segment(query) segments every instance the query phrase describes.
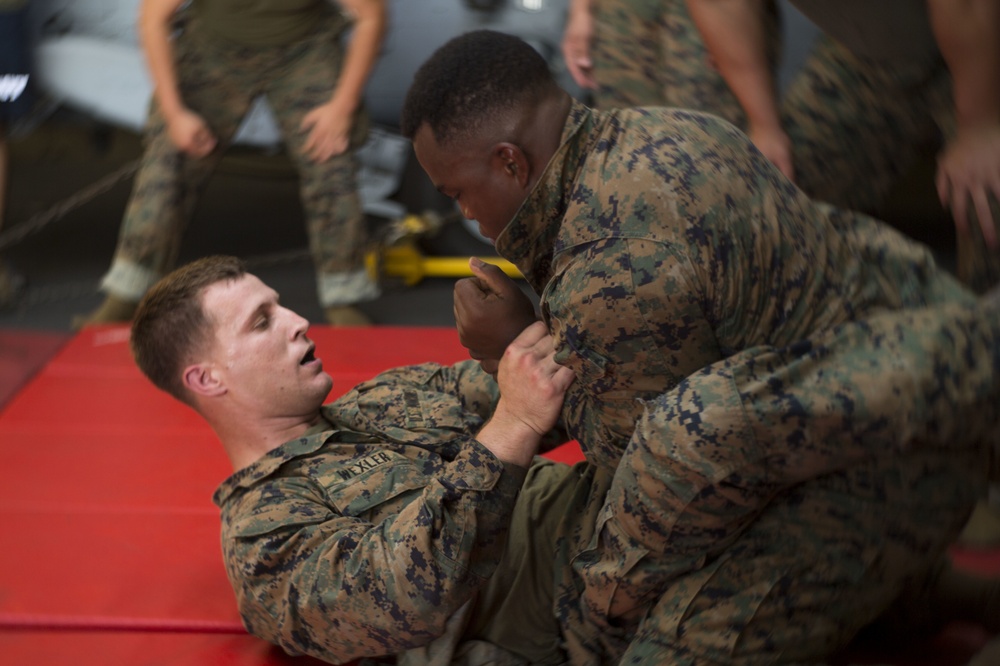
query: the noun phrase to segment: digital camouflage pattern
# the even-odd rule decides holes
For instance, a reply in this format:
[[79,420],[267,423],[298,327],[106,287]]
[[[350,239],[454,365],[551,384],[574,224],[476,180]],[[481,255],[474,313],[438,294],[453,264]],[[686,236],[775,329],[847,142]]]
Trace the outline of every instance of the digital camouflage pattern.
[[[922,157],[937,151],[942,141],[956,134],[951,77],[943,60],[937,52],[909,61],[878,61],[859,56],[829,37],[821,35],[780,101],[781,121],[792,143],[796,184],[813,198],[845,208],[876,213],[883,209],[894,188],[918,163]],[[962,281],[979,294],[1000,282],[1000,253],[986,249],[974,210],[970,205],[970,234],[957,235],[957,273]],[[1000,203],[993,197],[989,198],[994,219],[1000,219]],[[925,3],[910,3],[918,11],[926,11]],[[924,184],[932,192],[935,184],[929,177]]]
[[[741,127],[745,127],[745,118],[739,103],[715,67],[696,27],[688,12],[685,0],[590,0],[594,27],[591,49],[593,74],[599,88],[592,93],[595,108],[606,109],[639,106],[665,106],[694,109],[714,113]],[[775,2],[765,2],[765,26],[770,62],[777,64],[781,51],[781,21]]]
[[[919,604],[919,586],[933,563],[954,539],[985,486],[988,451],[1000,441],[1000,310],[958,304],[876,314],[869,319],[843,324],[785,347],[747,349],[692,375],[662,397],[646,404],[636,435],[625,452],[605,502],[594,550],[574,560],[574,570],[586,584],[584,614],[616,628],[623,618],[644,618],[621,663],[752,664],[814,662],[845,646],[860,628],[875,619],[905,591]],[[582,643],[606,634],[592,631],[580,634]],[[623,580],[621,565],[632,564]]]
[[471,360],[447,368],[429,364],[389,371],[323,409],[324,422],[306,436],[287,443],[223,483],[214,497],[222,509],[225,562],[247,629],[295,654],[306,653],[333,662],[405,651],[400,663],[416,666],[450,654],[456,663],[476,663],[485,639],[502,643],[488,657],[498,664],[549,663],[757,663],[820,658],[840,645],[921,577],[959,529],[985,479],[985,448],[999,439],[1000,311],[967,303],[879,315],[839,326],[782,348],[766,346],[745,350],[699,371],[645,406],[642,419],[661,435],[632,441],[616,473],[589,465],[535,464],[528,473],[502,464],[473,439],[496,400],[495,383]]
[[525,471],[515,466],[505,466],[474,438],[497,401],[494,381],[469,363],[451,369],[425,365],[374,379],[323,409],[324,422],[309,435],[290,441],[222,483],[214,498],[222,510],[222,543],[227,568],[247,630],[295,654],[306,653],[337,664],[364,656],[384,655],[427,644],[443,632],[448,619],[470,599],[494,571],[502,555],[511,514]]
[[782,123],[792,142],[797,184],[814,198],[854,210],[875,211],[884,203],[892,188],[917,162],[920,157],[935,149],[952,116],[951,81],[943,60],[938,56],[908,63],[878,63],[856,55],[831,38],[820,35],[780,101]]
[[539,296],[543,316],[556,340],[558,361],[573,369],[577,377],[567,395],[563,419],[594,464],[613,470],[629,442],[645,401],[656,399],[693,372],[741,350],[763,344],[784,346],[820,330],[879,311],[944,302],[969,302],[974,298],[951,276],[937,267],[929,250],[874,219],[812,201],[779,173],[735,127],[711,115],[675,109],[651,108],[596,112],[574,101],[560,146],[514,219],[496,239],[497,252],[517,265]]
[[[849,48],[821,32],[779,101],[782,123],[792,143],[796,184],[813,198],[839,207],[876,214],[884,208],[894,189],[925,155],[934,153],[944,137],[954,136],[955,123],[950,73],[934,47],[918,57],[877,59],[854,54]],[[666,106],[711,112],[746,130],[745,113],[720,73],[716,69],[683,0],[590,0],[595,32],[591,49],[594,76],[600,86],[593,94],[593,105],[600,110],[640,106]],[[958,236],[958,276],[979,294],[1000,282],[1000,254],[985,247],[974,213],[970,211],[972,234]],[[782,54],[781,17],[775,3],[767,3],[764,25],[768,61],[775,72]],[[895,3],[895,9],[926,13],[926,3]],[[899,16],[898,25],[911,25],[922,17]],[[911,46],[896,34],[894,40],[904,54]],[[991,198],[994,219],[1000,219],[1000,203]],[[926,187],[933,191],[933,182],[926,180]]]
[[[364,268],[365,222],[357,192],[355,156],[351,150],[317,165],[301,153],[308,134],[299,130],[303,115],[329,100],[341,66],[342,54],[337,38],[347,25],[337,14],[316,28],[308,38],[287,46],[243,47],[215,39],[199,28],[197,18],[189,18],[173,44],[181,95],[188,107],[201,114],[217,137],[220,145],[206,159],[189,159],[172,144],[155,101],[151,106],[142,164],[127,208],[112,266],[102,283],[103,289],[126,300],[137,301],[147,289],[175,265],[183,234],[202,191],[256,96],[265,94],[298,172],[310,246],[316,268],[319,299],[323,307],[367,300],[378,296],[378,287],[368,277]],[[351,147],[361,147],[368,133],[368,117],[362,109],[355,122]]]

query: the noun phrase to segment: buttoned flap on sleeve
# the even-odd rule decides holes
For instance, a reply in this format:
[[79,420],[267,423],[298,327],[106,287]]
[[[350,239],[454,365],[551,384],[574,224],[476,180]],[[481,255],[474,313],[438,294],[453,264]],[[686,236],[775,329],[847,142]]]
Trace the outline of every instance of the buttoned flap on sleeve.
[[298,479],[280,479],[259,485],[253,490],[242,495],[224,508],[223,517],[223,537],[237,539],[258,537],[280,530],[318,524],[331,519],[334,513],[324,504],[325,497],[320,486]]
[[362,517],[375,522],[392,510],[396,500],[407,502],[410,493],[420,493],[429,481],[416,465],[409,463],[403,464],[391,463],[391,452],[379,451],[358,459],[351,464],[335,471],[327,480],[331,482],[326,491],[327,497],[341,515],[353,517]]
[[[427,483],[427,479],[412,462],[388,452],[374,451],[369,454],[324,471],[317,471],[316,485],[304,486],[293,480],[285,480],[260,494],[261,501],[248,513],[244,514],[229,526],[232,537],[254,537],[291,526],[301,526],[321,522],[337,515],[374,522],[394,512],[400,502],[406,503],[410,493],[420,493]],[[289,491],[293,487],[301,487],[299,492],[294,494]],[[275,501],[269,502],[265,499],[270,493]]]

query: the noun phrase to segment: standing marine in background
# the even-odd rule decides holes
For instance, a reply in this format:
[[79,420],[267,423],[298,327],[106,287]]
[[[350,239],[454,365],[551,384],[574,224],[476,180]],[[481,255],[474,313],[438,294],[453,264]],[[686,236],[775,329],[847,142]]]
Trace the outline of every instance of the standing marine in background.
[[871,213],[883,204],[892,187],[909,171],[923,152],[943,144],[937,163],[936,187],[942,204],[949,209],[957,227],[959,277],[979,293],[1000,281],[1000,248],[995,227],[1000,215],[1000,5],[996,0],[902,0],[827,2],[816,0],[790,0],[824,32],[781,100],[777,98],[764,24],[758,18],[765,0],[686,0],[692,15],[717,66],[748,116],[748,134],[763,153],[812,198]]
[[[1000,223],[1000,3],[996,0],[900,0],[825,2],[814,0],[790,0],[824,32],[783,97],[778,100],[768,57],[768,42],[760,36],[766,27],[758,18],[764,0],[686,0],[719,69],[747,113],[750,137],[764,154],[811,197],[868,212],[882,207],[892,189],[926,151],[939,149],[935,179],[938,197],[956,224],[957,276],[979,293],[1000,282],[1000,242],[996,226]],[[995,454],[989,503],[981,502],[962,539],[971,546],[1000,544],[1000,450]]]
[[[130,320],[143,293],[176,264],[183,233],[199,196],[255,98],[264,94],[280,125],[284,141],[298,171],[310,247],[315,262],[318,296],[329,325],[363,325],[371,322],[354,304],[376,298],[380,291],[364,269],[365,220],[358,195],[356,149],[362,145],[368,133],[368,118],[363,106],[363,90],[378,57],[385,31],[386,13],[384,0],[338,0],[341,10],[326,0],[269,1],[247,4],[236,0],[195,0],[179,13],[183,0],[143,0],[138,28],[154,84],[154,97],[146,132],[146,151],[122,225],[115,257],[101,285],[107,299],[92,313],[74,321],[75,326]],[[346,47],[341,43],[349,29],[352,33]]]
[[[576,83],[590,92],[593,107],[600,109],[621,108],[637,106],[664,106],[694,109],[716,114],[745,130],[746,120],[740,104],[715,66],[683,0],[571,0],[562,46],[565,63]],[[760,7],[760,17],[770,66],[777,66],[781,50],[781,20],[775,1],[769,0]]]
[[[613,472],[622,492],[612,494],[596,528],[599,552],[574,564],[583,580],[600,581],[603,572],[662,565],[691,584],[659,600],[642,622],[651,640],[678,659],[643,662],[646,652],[625,652],[623,663],[687,663],[679,655],[695,652],[707,663],[728,663],[713,656],[739,648],[740,632],[765,611],[793,620],[781,636],[773,624],[758,636],[763,651],[796,650],[808,644],[796,631],[821,627],[808,616],[807,606],[829,614],[809,648],[827,651],[860,627],[857,607],[843,606],[832,578],[826,600],[774,586],[790,563],[801,563],[805,535],[822,523],[832,545],[859,539],[849,552],[827,552],[839,567],[852,560],[861,572],[874,562],[867,556],[884,547],[887,528],[880,510],[849,517],[839,508],[903,478],[922,504],[944,506],[933,490],[956,482],[972,492],[954,505],[948,521],[936,521],[935,547],[910,554],[914,580],[926,572],[924,554],[951,544],[987,481],[983,468],[957,474],[916,460],[896,460],[878,470],[862,452],[856,462],[812,448],[798,457],[757,448],[756,439],[731,429],[706,435],[696,451],[681,450],[671,432],[699,432],[703,423],[698,407],[729,404],[716,393],[686,394],[691,404],[671,409],[662,401],[699,370],[762,345],[785,346],[879,313],[946,304],[967,305],[975,296],[936,264],[929,250],[873,218],[815,201],[793,185],[737,128],[717,117],[695,111],[651,106],[595,112],[557,86],[544,59],[522,39],[482,30],[449,41],[418,70],[404,105],[402,129],[433,184],[459,206],[521,271],[540,298],[541,315],[554,339],[557,361],[576,373],[563,407],[564,422],[593,466]],[[455,308],[460,337],[474,359],[500,359],[509,341],[535,318],[531,308],[519,309],[520,290],[497,288],[487,267],[472,262],[478,278],[457,285]],[[749,520],[780,496],[789,501],[776,529],[731,562],[749,571],[722,579],[710,565],[713,545],[745,535]],[[621,621],[665,588],[663,571],[594,599],[587,613],[606,622],[602,640],[614,641]],[[703,592],[707,610],[724,602],[748,613],[721,633],[718,625],[693,626],[689,601]],[[865,613],[886,608],[902,581],[881,570],[865,585]],[[920,532],[926,516],[906,509],[892,530]],[[851,426],[834,416],[816,441],[832,441]],[[799,489],[809,497],[791,499],[781,494],[806,477],[817,482]],[[987,441],[955,441],[955,446],[974,446],[985,462]],[[616,522],[632,519],[632,530],[617,530]],[[896,410],[914,407],[900,394]],[[783,402],[793,414],[804,402]],[[658,508],[635,519],[645,505]],[[787,533],[793,521],[803,532]]]

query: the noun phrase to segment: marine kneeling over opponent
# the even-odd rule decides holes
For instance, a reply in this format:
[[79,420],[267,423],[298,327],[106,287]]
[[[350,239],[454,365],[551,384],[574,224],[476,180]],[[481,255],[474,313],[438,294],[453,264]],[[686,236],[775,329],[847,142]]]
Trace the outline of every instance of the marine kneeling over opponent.
[[[532,324],[506,349],[495,380],[472,361],[446,366],[431,363],[389,370],[324,406],[333,383],[307,334],[309,322],[280,305],[278,295],[231,257],[210,257],[165,276],[144,298],[133,324],[131,346],[138,365],[154,384],[197,410],[215,430],[235,469],[217,491],[226,566],[247,630],[287,650],[337,663],[362,658],[397,659],[399,663],[768,663],[823,659],[899,599],[916,590],[929,607],[944,608],[930,582],[947,539],[960,529],[981,487],[986,450],[1000,432],[1000,308],[984,302],[885,313],[831,329],[785,348],[756,346],[691,375],[648,409],[648,418],[665,418],[663,440],[648,448],[630,447],[614,474],[585,462],[568,467],[535,456],[546,442],[559,441],[560,408],[574,374],[556,363],[544,324]],[[703,480],[691,507],[717,507],[726,517],[753,490],[756,500],[740,526],[694,534],[683,529],[690,516],[666,508],[665,499],[693,492],[664,471],[683,462],[695,470],[699,458],[728,461],[729,477]],[[821,473],[793,464],[807,450],[841,462],[839,471]],[[779,570],[759,567],[790,540],[800,543],[800,557]],[[781,457],[781,475],[756,474],[764,460]],[[846,482],[861,474],[871,480],[864,497]],[[672,632],[664,626],[665,608],[677,608]],[[869,525],[876,515],[885,528],[877,542]],[[907,519],[917,510],[924,520],[919,531]],[[902,394],[913,409],[895,410]],[[746,594],[758,595],[751,613]]]

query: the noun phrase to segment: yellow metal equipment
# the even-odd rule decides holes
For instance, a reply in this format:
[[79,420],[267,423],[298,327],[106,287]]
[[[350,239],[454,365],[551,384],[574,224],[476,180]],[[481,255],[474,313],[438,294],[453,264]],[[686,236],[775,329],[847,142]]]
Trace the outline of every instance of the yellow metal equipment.
[[[461,278],[473,275],[468,265],[469,257],[426,257],[417,247],[416,238],[427,233],[437,231],[443,222],[440,217],[432,213],[420,215],[409,215],[398,221],[382,243],[366,255],[366,268],[373,279],[378,280],[384,277],[401,277],[406,286],[412,286],[429,277]],[[523,277],[519,271],[511,262],[495,256],[479,257],[485,262],[499,266],[509,276],[515,278]]]

